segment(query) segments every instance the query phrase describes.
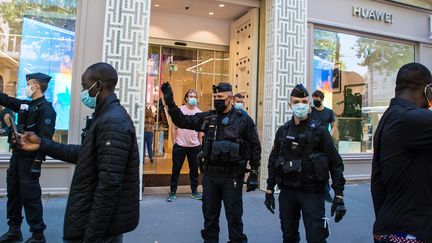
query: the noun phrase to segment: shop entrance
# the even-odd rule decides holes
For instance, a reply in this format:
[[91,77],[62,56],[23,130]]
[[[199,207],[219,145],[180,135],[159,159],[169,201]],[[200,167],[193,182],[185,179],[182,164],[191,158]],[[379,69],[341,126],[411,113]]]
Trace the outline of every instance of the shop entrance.
[[[198,108],[204,111],[211,109],[212,105],[212,85],[220,82],[229,80],[229,52],[218,50],[190,48],[182,48],[176,47],[153,44],[149,46],[148,57],[146,103],[146,136],[152,140],[153,157],[150,161],[150,151],[146,149],[143,169],[145,186],[151,186],[156,184],[163,185],[168,185],[168,181],[172,168],[172,155],[173,141],[170,129],[171,125],[166,112],[160,99],[159,87],[162,82],[169,81],[173,89],[175,102],[179,106],[184,104],[184,95],[190,89],[196,89],[198,96]],[[181,173],[186,174],[190,172],[186,162],[182,169]],[[159,182],[153,177],[158,175]]]

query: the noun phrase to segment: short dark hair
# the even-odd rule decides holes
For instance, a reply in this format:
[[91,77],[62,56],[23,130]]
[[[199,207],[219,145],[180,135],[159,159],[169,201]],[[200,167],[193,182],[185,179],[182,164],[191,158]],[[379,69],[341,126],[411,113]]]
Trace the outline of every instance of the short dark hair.
[[36,80],[39,85],[41,89],[42,93],[45,93],[46,89],[47,91],[48,86],[48,82],[47,82],[44,80],[36,79]]
[[244,97],[245,96],[240,93],[238,93],[234,95],[234,98],[238,98],[243,99]]
[[99,80],[105,84],[109,89],[114,90],[118,80],[118,77],[117,72],[112,65],[103,62],[99,62],[92,65],[87,68],[82,77],[84,78],[85,77],[90,80],[94,81],[98,81]]
[[432,77],[431,73],[428,68],[421,64],[413,62],[414,63],[409,63],[402,66],[399,70],[397,76],[396,82],[396,86],[395,90],[397,94],[407,90],[415,91],[424,88],[427,84],[432,83]]
[[187,99],[190,92],[195,93],[196,96],[197,94],[196,90],[192,89],[190,89],[185,93],[184,98],[184,102],[187,102]]
[[313,92],[312,97],[318,97],[322,99],[323,100],[324,100],[324,96],[325,97],[323,92],[319,90],[317,90]]

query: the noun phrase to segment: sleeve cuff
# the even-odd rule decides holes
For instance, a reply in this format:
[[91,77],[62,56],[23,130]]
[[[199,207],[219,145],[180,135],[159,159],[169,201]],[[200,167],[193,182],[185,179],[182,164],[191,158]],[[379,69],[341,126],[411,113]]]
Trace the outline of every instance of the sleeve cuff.
[[40,153],[44,153],[44,154],[49,150],[50,146],[50,142],[53,142],[50,140],[45,138],[41,138],[40,146],[38,152]]
[[343,194],[343,190],[334,190],[335,194],[335,196],[343,196],[341,197],[345,196]]

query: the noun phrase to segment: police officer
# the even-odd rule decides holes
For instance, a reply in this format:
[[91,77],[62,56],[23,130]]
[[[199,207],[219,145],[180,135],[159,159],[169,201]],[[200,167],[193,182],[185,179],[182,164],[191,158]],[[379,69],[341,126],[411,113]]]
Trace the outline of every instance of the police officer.
[[[40,243],[45,242],[45,238],[43,233],[46,227],[43,221],[43,211],[41,199],[41,188],[39,183],[39,179],[41,172],[41,164],[45,159],[45,155],[37,152],[26,152],[17,150],[13,150],[9,168],[7,172],[7,214],[9,231],[0,237],[0,242],[14,242],[22,240],[22,234],[20,228],[22,221],[22,207],[24,207],[27,222],[33,235],[25,242]],[[55,128],[55,124],[56,114],[51,104],[45,98],[44,94],[47,89],[51,76],[41,73],[26,74],[27,86],[25,90],[26,96],[32,100],[22,100],[11,97],[3,93],[0,93],[0,105],[4,106],[18,113],[18,132],[31,131],[42,137],[52,139]]]
[[258,183],[258,171],[261,149],[256,127],[252,120],[234,108],[232,104],[233,100],[232,87],[229,83],[221,83],[213,88],[214,111],[198,113],[194,115],[183,115],[174,102],[172,90],[168,83],[164,83],[161,88],[170,115],[174,124],[180,128],[191,129],[204,132],[202,156],[204,160],[203,189],[203,201],[204,229],[200,232],[205,242],[218,242],[219,236],[219,217],[221,209],[221,202],[223,202],[228,223],[230,242],[247,242],[247,238],[243,231],[242,216],[243,212],[242,197],[242,190],[247,161],[248,159],[251,169],[247,182],[247,192],[257,189]]
[[277,130],[272,150],[269,158],[267,187],[265,204],[270,212],[274,214],[275,202],[273,194],[276,183],[281,190],[279,197],[279,204],[281,227],[283,234],[283,242],[290,243],[299,242],[300,238],[298,230],[299,226],[300,215],[302,211],[303,221],[305,226],[307,243],[320,243],[325,241],[329,234],[328,229],[328,223],[325,217],[324,199],[325,193],[325,186],[328,181],[330,172],[332,180],[332,184],[335,194],[331,210],[331,216],[335,215],[335,221],[339,222],[346,212],[343,199],[343,193],[345,181],[343,174],[344,166],[340,156],[327,129],[317,120],[313,120],[309,118],[310,105],[309,94],[305,87],[299,83],[292,91],[290,99],[290,106],[293,112],[293,118]]

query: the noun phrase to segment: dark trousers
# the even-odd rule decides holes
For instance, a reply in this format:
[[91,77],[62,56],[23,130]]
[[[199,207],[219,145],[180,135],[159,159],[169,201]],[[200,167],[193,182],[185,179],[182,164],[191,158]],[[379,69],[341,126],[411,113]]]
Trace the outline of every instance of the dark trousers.
[[190,183],[192,192],[196,192],[198,185],[198,161],[197,156],[201,150],[201,146],[191,147],[184,147],[174,144],[173,149],[172,157],[173,162],[170,191],[175,193],[177,189],[177,186],[181,170],[186,157],[187,157],[190,171],[189,173],[190,177]]
[[282,188],[279,197],[279,203],[281,227],[283,234],[283,243],[296,243],[300,242],[299,227],[300,213],[302,213],[306,234],[306,239],[308,243],[324,243],[329,234],[324,222],[325,221],[324,194],[320,193],[301,190],[288,188]]
[[[118,235],[106,238],[101,242],[105,243],[123,243],[123,234],[119,234],[121,235]],[[64,243],[81,243],[84,241],[80,240],[64,240]]]
[[46,227],[43,221],[43,209],[41,199],[41,188],[39,183],[39,179],[31,179],[31,166],[35,158],[12,155],[10,162],[9,168],[7,171],[7,211],[8,225],[13,226],[21,226],[22,220],[22,208],[24,207],[25,216],[31,232],[43,232]]
[[219,220],[221,208],[221,203],[223,200],[228,225],[230,243],[243,243],[247,242],[247,238],[245,234],[243,234],[243,227],[242,216],[243,212],[242,197],[242,191],[244,175],[236,177],[219,177],[215,175],[209,175],[204,172],[203,179],[203,204],[202,209],[204,217],[204,229],[200,232],[205,242],[206,243],[215,243],[219,241]]
[[154,133],[152,132],[145,131],[144,134],[144,154],[145,156],[145,151],[147,147],[148,155],[149,159],[153,159],[154,154],[153,153],[153,139]]

